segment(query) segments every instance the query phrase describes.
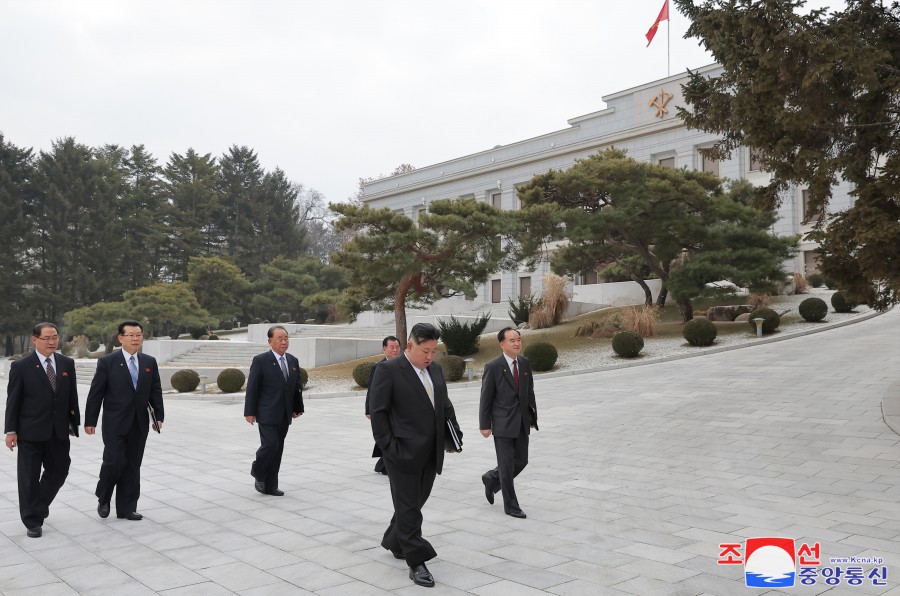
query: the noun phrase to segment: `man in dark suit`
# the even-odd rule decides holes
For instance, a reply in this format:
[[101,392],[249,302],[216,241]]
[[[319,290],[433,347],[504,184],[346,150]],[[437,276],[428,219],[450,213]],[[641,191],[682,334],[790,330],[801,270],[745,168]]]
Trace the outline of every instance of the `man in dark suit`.
[[64,483],[70,467],[70,423],[75,430],[81,422],[73,359],[56,353],[60,339],[56,325],[44,321],[33,328],[31,338],[36,350],[32,353],[14,362],[10,367],[5,421],[5,445],[12,451],[18,444],[17,473],[20,516],[27,529],[27,536],[35,538],[42,536],[43,520],[49,516],[49,506]]
[[493,434],[498,466],[482,475],[486,499],[493,505],[495,493],[502,491],[505,514],[524,519],[526,515],[520,508],[512,480],[527,466],[530,428],[536,428],[536,406],[531,368],[528,359],[519,355],[522,347],[520,333],[515,329],[507,326],[497,334],[502,354],[487,364],[483,372],[479,414],[479,427],[485,439]]
[[[367,387],[371,388],[375,370],[378,364],[394,358],[400,355],[401,349],[399,340],[394,336],[388,336],[383,339],[383,350],[384,358],[371,368]],[[379,458],[374,467],[374,471],[387,476],[387,473],[380,449],[376,443],[373,449],[372,457],[377,457]],[[365,414],[367,418],[371,420],[369,400],[369,390],[367,389],[365,401]]]
[[304,411],[299,360],[286,352],[289,346],[288,333],[284,327],[276,325],[270,328],[267,333],[270,350],[254,357],[250,368],[245,397],[244,418],[251,424],[258,423],[261,444],[251,468],[255,489],[262,494],[281,496],[285,493],[278,488],[278,478],[284,447],[284,443],[292,418],[298,418]]
[[160,375],[155,358],[138,352],[143,344],[143,326],[136,320],[122,322],[118,328],[118,339],[123,349],[99,358],[88,395],[85,410],[85,433],[94,435],[102,406],[103,414],[101,431],[104,445],[103,458],[95,493],[98,498],[98,513],[102,519],[109,516],[112,493],[116,493],[116,513],[118,518],[137,521],[143,518],[136,510],[140,492],[140,469],[150,425],[149,405],[153,409],[160,431],[164,420],[164,412]]
[[434,325],[419,323],[412,328],[404,356],[381,363],[376,367],[369,394],[373,436],[383,455],[390,483],[394,514],[380,544],[398,559],[405,559],[410,569],[409,576],[415,584],[430,587],[434,585],[434,579],[424,563],[436,556],[435,550],[422,535],[422,508],[430,495],[436,475],[442,472],[445,443],[445,419],[450,418],[455,422],[455,411],[449,399],[440,366],[433,362],[440,333]]

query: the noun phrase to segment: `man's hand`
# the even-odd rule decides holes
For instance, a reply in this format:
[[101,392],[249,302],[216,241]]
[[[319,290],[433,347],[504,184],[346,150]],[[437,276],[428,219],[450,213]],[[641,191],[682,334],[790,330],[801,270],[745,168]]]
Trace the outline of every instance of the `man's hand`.
[[371,420],[371,415],[367,414],[366,417],[367,419]]
[[94,435],[95,433],[96,427],[90,426],[92,427],[85,426],[84,429],[85,433],[89,435]]
[[292,415],[293,418],[295,419],[302,415],[302,412],[294,412]]
[[158,421],[157,423],[157,427],[159,431],[161,431],[163,426],[163,422],[162,421]]
[[491,430],[489,429],[484,429],[480,430],[481,433],[484,438],[489,438],[491,435]]
[[256,417],[254,416],[245,416],[246,421],[252,425],[255,423],[256,419]]
[[17,433],[12,433],[6,435],[5,439],[6,445],[11,451],[16,447],[17,443]]

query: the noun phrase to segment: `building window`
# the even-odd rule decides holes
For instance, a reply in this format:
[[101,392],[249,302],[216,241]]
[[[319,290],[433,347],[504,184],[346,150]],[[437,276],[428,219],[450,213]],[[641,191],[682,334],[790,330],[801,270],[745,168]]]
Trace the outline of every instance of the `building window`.
[[802,223],[811,223],[819,221],[822,217],[823,213],[822,206],[814,206],[812,203],[812,199],[811,195],[807,189],[802,190]]
[[414,214],[414,222],[417,227],[421,227],[420,220],[421,215],[426,212],[426,207],[420,207],[415,209]]
[[491,193],[491,204],[498,210],[502,209],[501,204],[501,193]]
[[501,303],[501,279],[496,279],[491,281],[491,303]]
[[702,171],[711,174],[715,176],[719,176],[719,161],[701,155],[702,165]]
[[585,285],[595,284],[599,283],[599,280],[597,271],[591,270],[581,272],[582,284]]
[[658,165],[665,167],[671,168],[675,169],[675,156],[670,157],[660,158],[658,161]]
[[525,277],[519,277],[519,297],[527,297],[531,296],[531,276]]
[[750,162],[749,171],[752,172],[760,172],[764,171],[761,159],[761,155],[757,150],[749,149],[749,158]]
[[803,251],[804,267],[804,275],[807,276],[815,273],[819,273],[819,251]]

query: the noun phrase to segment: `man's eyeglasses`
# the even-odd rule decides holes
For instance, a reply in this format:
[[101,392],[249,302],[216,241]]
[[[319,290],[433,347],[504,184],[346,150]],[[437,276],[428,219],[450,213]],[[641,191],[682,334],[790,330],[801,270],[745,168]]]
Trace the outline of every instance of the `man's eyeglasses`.
[[59,336],[54,336],[50,337],[40,337],[36,338],[38,339],[45,342],[55,342],[60,340]]
[[130,333],[128,334],[122,334],[122,337],[129,338],[142,338],[144,334],[140,333]]

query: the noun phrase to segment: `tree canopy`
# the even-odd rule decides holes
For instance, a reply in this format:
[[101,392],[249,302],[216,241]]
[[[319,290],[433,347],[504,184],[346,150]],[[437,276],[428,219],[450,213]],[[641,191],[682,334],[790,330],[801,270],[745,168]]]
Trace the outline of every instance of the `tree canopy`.
[[698,38],[724,70],[719,76],[691,73],[683,95],[690,108],[679,108],[679,113],[689,127],[715,133],[723,138],[709,154],[720,159],[742,145],[756,150],[766,170],[773,174],[772,182],[757,197],[766,206],[777,205],[790,184],[808,185],[813,207],[826,208],[832,195],[832,189],[841,177],[853,185],[854,206],[825,218],[811,236],[821,243],[821,271],[855,299],[881,309],[900,301],[900,67],[900,2],[876,0],[848,0],[843,11],[816,10],[803,14],[803,0],[674,0],[678,9],[692,21],[686,36]]
[[332,262],[347,269],[350,286],[346,292],[355,300],[357,312],[366,307],[394,311],[396,334],[404,345],[407,335],[406,308],[429,304],[442,297],[444,288],[474,296],[475,285],[485,282],[508,262],[502,239],[512,235],[513,218],[482,201],[449,199],[430,202],[427,212],[421,211],[416,222],[401,213],[354,203],[332,204],[330,208],[341,216],[334,225],[338,232],[352,231],[353,237],[332,255]]
[[611,259],[622,264],[623,269],[634,270],[636,256],[663,282],[663,292],[671,292],[685,321],[692,319],[691,299],[703,295],[707,283],[728,279],[741,286],[759,287],[784,278],[783,261],[790,256],[796,238],[777,237],[768,230],[775,219],[773,212],[756,209],[740,202],[747,190],[745,184],[737,184],[731,193],[726,193],[719,178],[704,172],[674,169],[635,161],[620,150],[610,149],[581,160],[566,171],[552,171],[538,176],[518,190],[530,232],[525,237],[529,243],[540,243],[563,235],[569,241],[558,245],[550,263],[555,272],[572,273],[607,265]]

